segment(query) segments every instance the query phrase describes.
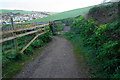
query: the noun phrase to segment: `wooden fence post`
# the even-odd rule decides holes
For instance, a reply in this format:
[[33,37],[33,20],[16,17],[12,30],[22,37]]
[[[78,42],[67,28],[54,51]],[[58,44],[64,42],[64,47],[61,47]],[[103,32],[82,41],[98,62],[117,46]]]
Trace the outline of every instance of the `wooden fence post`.
[[[18,51],[18,47],[16,38],[14,38],[14,42],[15,50]],[[15,29],[13,23],[13,18],[11,16],[11,29],[14,30]],[[15,31],[13,32],[12,33],[13,37],[17,36],[16,35]]]
[[49,24],[50,30],[51,30],[53,35],[55,35],[55,33],[54,26],[55,28],[54,22],[49,22]]

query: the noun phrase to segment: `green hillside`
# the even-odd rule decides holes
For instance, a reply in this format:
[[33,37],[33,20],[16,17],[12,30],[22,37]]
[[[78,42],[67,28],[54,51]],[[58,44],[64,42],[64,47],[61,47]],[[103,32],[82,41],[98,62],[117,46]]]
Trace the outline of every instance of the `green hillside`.
[[9,12],[16,13],[26,14],[29,13],[33,13],[33,11],[29,11],[19,10],[13,10],[1,9],[0,12],[5,13],[11,13]]
[[89,9],[93,7],[94,6],[90,6],[90,7],[81,8],[72,10],[59,13],[43,18],[40,18],[32,21],[30,22],[35,22],[46,21],[50,21],[62,19],[73,17],[75,17],[81,15],[85,15],[85,12],[86,14],[89,10]]
[[[10,10],[4,9],[0,9],[0,12],[4,14],[5,13],[11,13],[9,12],[16,13],[27,14],[31,13],[40,12],[40,11],[30,11],[18,10]],[[45,12],[43,13],[52,14],[56,14],[56,12]],[[42,12],[43,11],[41,11],[41,12]]]

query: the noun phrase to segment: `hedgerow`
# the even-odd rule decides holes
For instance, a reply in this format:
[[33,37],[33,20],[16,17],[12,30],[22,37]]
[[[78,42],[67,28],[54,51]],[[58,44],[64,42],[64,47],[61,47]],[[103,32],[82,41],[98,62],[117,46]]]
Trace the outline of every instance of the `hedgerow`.
[[79,17],[81,18],[76,19],[73,23],[71,27],[71,31],[80,36],[81,36],[81,37],[83,41],[84,46],[87,47],[88,51],[88,53],[86,54],[89,58],[89,63],[93,66],[95,70],[95,74],[94,77],[101,78],[120,78],[120,22],[118,21],[111,23],[105,24],[97,26],[95,21],[94,20],[94,19],[87,20],[83,17]]

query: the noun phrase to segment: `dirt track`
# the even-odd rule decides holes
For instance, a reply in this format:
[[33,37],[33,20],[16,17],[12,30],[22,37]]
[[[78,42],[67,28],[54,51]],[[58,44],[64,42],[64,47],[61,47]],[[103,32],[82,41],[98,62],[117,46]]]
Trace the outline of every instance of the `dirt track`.
[[54,35],[53,40],[45,49],[42,53],[42,54],[37,57],[36,60],[33,61],[26,65],[22,72],[17,75],[16,77],[19,78],[88,78],[88,73],[86,68],[86,70],[83,68],[78,66],[76,59],[73,53],[73,48],[70,42],[64,38],[56,36],[55,37]]
[[[86,67],[85,66],[84,62],[82,61],[78,66],[78,63],[75,56],[74,57],[73,48],[70,42],[71,41],[69,41],[62,37],[56,36],[54,36],[52,41],[45,49],[35,60],[36,61],[31,62],[25,66],[25,67],[21,73],[16,76],[18,78],[88,78],[89,76],[88,72],[88,68]],[[70,26],[65,26],[64,31],[62,32],[58,32],[61,33],[65,33],[70,31]],[[83,58],[81,55],[80,58]]]

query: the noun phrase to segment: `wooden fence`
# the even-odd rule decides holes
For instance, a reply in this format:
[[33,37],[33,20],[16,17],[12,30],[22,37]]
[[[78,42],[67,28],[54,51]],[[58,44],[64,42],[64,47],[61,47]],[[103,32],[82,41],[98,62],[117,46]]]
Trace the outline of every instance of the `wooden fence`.
[[49,24],[45,24],[41,25],[32,27],[24,28],[26,27],[16,28],[14,30],[10,30],[2,31],[2,34],[0,34],[1,35],[9,34],[10,33],[23,31],[27,30],[31,30],[42,27],[47,25]]
[[45,24],[41,25],[32,27],[26,28],[15,29],[15,28],[12,30],[3,31],[2,34],[0,34],[2,36],[10,34],[14,33],[12,34],[19,32],[25,31],[27,32],[18,34],[8,37],[1,39],[0,42],[1,43],[11,40],[13,40],[17,38],[31,34],[33,34],[37,32],[42,31],[42,32],[38,34],[25,46],[20,52],[23,53],[26,48],[39,36],[48,32],[50,30],[48,28],[50,27],[48,25],[50,24]]

